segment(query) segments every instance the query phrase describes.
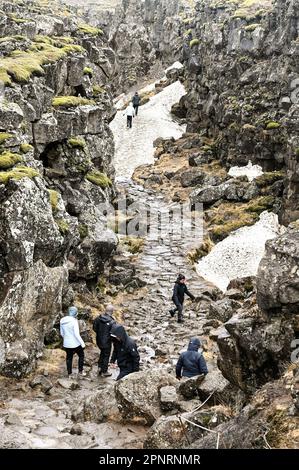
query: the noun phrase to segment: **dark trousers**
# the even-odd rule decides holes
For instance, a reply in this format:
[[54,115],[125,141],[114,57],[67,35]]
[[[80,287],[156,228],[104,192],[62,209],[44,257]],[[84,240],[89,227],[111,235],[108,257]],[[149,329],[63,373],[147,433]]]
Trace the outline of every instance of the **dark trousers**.
[[178,304],[174,310],[173,308],[173,312],[175,313],[178,312],[178,320],[182,320],[183,318],[183,304]]
[[133,117],[131,116],[127,116],[127,126],[128,128],[132,128]]
[[78,368],[79,372],[83,372],[84,360],[84,349],[80,346],[76,348],[65,348],[66,354],[66,362],[67,370],[69,375],[72,374],[72,365],[74,353],[78,355]]
[[111,350],[111,346],[107,348],[102,348],[101,347],[100,352],[101,350],[99,359],[98,364],[99,369],[101,369],[101,372],[106,373],[108,370],[109,361],[110,357]]
[[135,112],[135,116],[139,115],[138,114],[139,105],[133,105]]
[[122,368],[121,367],[120,372],[116,380],[118,381],[124,377],[134,372],[133,371],[132,369]]

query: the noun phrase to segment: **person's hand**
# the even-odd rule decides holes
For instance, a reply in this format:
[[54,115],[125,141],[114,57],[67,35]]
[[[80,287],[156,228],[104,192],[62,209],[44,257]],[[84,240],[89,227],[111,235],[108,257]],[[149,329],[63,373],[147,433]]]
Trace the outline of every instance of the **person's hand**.
[[117,367],[118,366],[114,363],[110,363],[110,367],[113,369],[116,369]]

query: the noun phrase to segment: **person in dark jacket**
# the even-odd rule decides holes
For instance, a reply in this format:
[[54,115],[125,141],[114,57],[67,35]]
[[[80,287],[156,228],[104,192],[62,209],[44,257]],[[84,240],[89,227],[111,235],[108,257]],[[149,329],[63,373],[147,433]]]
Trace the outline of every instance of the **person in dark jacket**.
[[139,115],[138,114],[138,110],[140,105],[140,97],[138,93],[137,91],[132,99],[132,103],[135,111],[135,116]]
[[101,315],[96,318],[93,324],[93,329],[96,334],[96,341],[98,346],[100,350],[100,355],[98,364],[99,370],[99,375],[106,377],[110,377],[112,374],[108,372],[108,368],[111,351],[112,344],[110,335],[112,326],[115,322],[115,320],[113,317],[114,308],[112,305],[108,305],[104,314]]
[[189,291],[186,285],[186,279],[184,275],[180,274],[179,274],[174,286],[172,300],[176,306],[176,308],[169,311],[172,317],[174,316],[177,311],[178,313],[178,322],[180,323],[184,322],[183,317],[183,308],[184,298],[185,294],[189,296],[191,300],[195,300],[195,297]]
[[188,350],[182,353],[180,356],[176,366],[176,377],[179,379],[186,377],[190,378],[196,376],[204,374],[205,376],[208,372],[206,362],[201,352],[198,351],[201,345],[199,338],[192,338],[189,343]]
[[111,361],[113,363],[117,362],[118,367],[120,368],[120,372],[116,380],[119,380],[129,374],[134,372],[138,372],[139,368],[140,358],[135,341],[129,337],[122,325],[116,323],[112,325],[111,332],[111,337],[114,345],[114,349]]

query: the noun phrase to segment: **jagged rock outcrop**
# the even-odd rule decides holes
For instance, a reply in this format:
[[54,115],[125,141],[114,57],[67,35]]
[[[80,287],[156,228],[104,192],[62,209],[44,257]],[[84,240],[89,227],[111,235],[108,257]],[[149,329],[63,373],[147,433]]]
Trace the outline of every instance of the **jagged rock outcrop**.
[[50,332],[56,320],[68,305],[64,298],[68,291],[68,282],[79,279],[95,285],[105,263],[117,246],[117,237],[107,226],[104,210],[114,197],[113,137],[108,125],[115,114],[108,82],[115,72],[115,54],[109,46],[104,31],[84,23],[84,19],[69,9],[66,16],[58,3],[54,1],[52,12],[35,2],[15,3],[1,1],[0,44],[0,79],[1,83],[0,120],[0,225],[1,229],[0,252],[0,339],[0,373],[18,377],[30,372],[42,350],[45,333]]
[[298,110],[298,28],[299,4],[298,0],[283,0],[262,2],[224,2],[200,0],[196,2],[195,13],[190,24],[189,36],[185,38],[182,54],[187,73],[187,95],[181,99],[180,107],[186,111],[187,131],[196,132],[202,130],[202,134],[209,138],[215,151],[215,155],[228,165],[245,165],[251,160],[258,163],[267,171],[287,166],[288,170],[283,208],[281,212],[281,220],[287,223],[298,218],[297,207],[298,202],[296,172],[296,155],[298,148],[297,132],[299,115]]

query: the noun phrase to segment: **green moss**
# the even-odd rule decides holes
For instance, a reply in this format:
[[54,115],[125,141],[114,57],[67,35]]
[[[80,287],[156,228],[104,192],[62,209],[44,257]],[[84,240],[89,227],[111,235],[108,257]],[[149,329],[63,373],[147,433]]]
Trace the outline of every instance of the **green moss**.
[[0,136],[0,145],[2,144],[13,137],[13,135],[9,133],[4,133],[6,132],[2,133],[1,131]]
[[93,71],[91,67],[85,67],[83,71],[84,75],[89,75],[91,78],[93,74]]
[[199,39],[195,39],[197,38],[193,39],[192,39],[189,44],[190,46],[190,48],[192,48],[198,45],[199,45]]
[[94,171],[92,172],[91,172],[86,175],[86,179],[92,183],[96,185],[102,187],[100,188],[105,189],[111,186],[112,184],[112,182],[110,178],[105,174],[98,171]]
[[24,154],[26,154],[35,149],[34,148],[32,145],[31,145],[27,143],[24,143],[20,145],[20,151]]
[[4,82],[5,86],[11,84],[12,79],[18,83],[27,83],[33,74],[42,75],[44,74],[43,65],[55,62],[71,53],[82,51],[82,47],[77,45],[65,45],[62,47],[56,47],[46,42],[44,43],[36,43],[31,46],[30,50],[24,51],[15,50],[10,55],[0,59],[0,80]]
[[130,236],[131,237],[126,237],[126,239],[124,241],[125,245],[127,245],[128,249],[129,252],[133,254],[137,254],[142,252],[144,245],[144,239]]
[[59,97],[55,97],[52,101],[52,105],[57,108],[60,107],[69,108],[87,105],[92,105],[96,103],[92,100],[86,98],[73,96],[57,96]]
[[12,36],[8,36],[0,38],[0,43],[16,41],[22,41],[27,40],[27,38],[23,36],[19,35],[16,35]]
[[105,93],[106,90],[102,87],[98,85],[94,85],[93,88],[93,96],[97,97],[102,94]]
[[8,172],[0,172],[0,183],[5,185],[11,180],[20,180],[26,177],[30,178],[31,179],[35,177],[40,176],[38,172],[32,168],[26,167],[18,167]]
[[57,212],[58,206],[58,192],[54,190],[48,190],[50,199],[51,207],[52,207],[52,211],[53,213]]
[[11,168],[17,164],[18,163],[22,162],[22,157],[18,154],[7,151],[0,154],[0,169],[7,169]]
[[273,121],[271,121],[267,123],[266,128],[268,130],[272,130],[277,129],[281,127],[281,124],[277,122]]
[[252,24],[245,26],[244,30],[249,32],[253,32],[254,30],[260,26],[262,26],[258,23],[254,23],[256,24]]
[[255,179],[255,183],[256,183],[258,187],[266,187],[271,185],[275,183],[275,182],[283,179],[285,175],[283,171],[275,171],[271,172],[267,172],[260,176]]
[[69,231],[69,223],[64,219],[55,219],[55,221],[58,227],[60,232],[62,235],[66,235]]
[[263,211],[268,210],[272,208],[275,202],[275,198],[272,196],[263,196],[254,200],[249,203],[247,208],[246,209],[247,212],[261,214]]
[[92,36],[99,36],[103,34],[103,31],[99,28],[94,27],[90,25],[82,23],[78,24],[78,29],[81,33]]
[[78,228],[81,240],[85,239],[88,236],[89,232],[88,226],[85,224],[80,224]]
[[192,29],[187,29],[189,30],[186,30],[184,34],[187,36],[192,35],[193,31]]
[[84,150],[86,146],[86,143],[84,139],[76,138],[70,138],[68,141],[68,145],[73,148]]

